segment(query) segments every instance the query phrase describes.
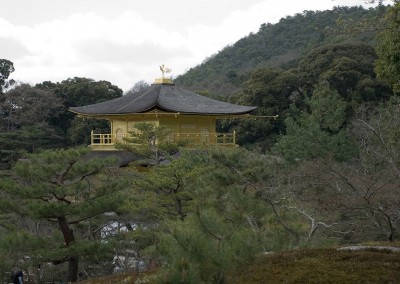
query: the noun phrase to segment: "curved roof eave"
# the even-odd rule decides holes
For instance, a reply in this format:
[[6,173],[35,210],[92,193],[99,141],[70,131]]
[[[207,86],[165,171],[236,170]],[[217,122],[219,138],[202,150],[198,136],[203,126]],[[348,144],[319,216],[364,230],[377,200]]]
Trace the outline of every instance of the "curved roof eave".
[[70,107],[70,111],[82,116],[88,116],[92,117],[101,116],[110,116],[136,114],[142,114],[156,108],[169,112],[190,115],[213,115],[218,116],[247,114],[258,108],[254,106],[245,106],[228,103],[216,100],[179,88],[172,84],[153,84],[148,88],[140,92],[128,95],[108,101],[80,107]]

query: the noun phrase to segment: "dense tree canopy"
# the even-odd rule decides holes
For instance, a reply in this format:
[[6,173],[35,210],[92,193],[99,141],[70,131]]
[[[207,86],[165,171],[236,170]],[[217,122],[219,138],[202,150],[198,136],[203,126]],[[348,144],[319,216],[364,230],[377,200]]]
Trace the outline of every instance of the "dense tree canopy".
[[[41,148],[56,147],[62,147],[68,145],[89,144],[91,130],[109,133],[109,122],[102,120],[92,120],[84,121],[68,110],[72,106],[91,104],[115,98],[122,96],[122,90],[106,81],[95,81],[91,79],[74,77],[76,78],[64,80],[60,83],[54,83],[47,81],[32,87],[26,84],[21,85],[9,90],[0,97],[0,128],[2,132],[0,136],[0,142],[2,146],[0,152],[0,162],[2,167],[8,167],[21,151],[33,152]],[[5,61],[4,66],[8,71],[12,70],[12,63]]]
[[158,126],[152,123],[140,122],[135,124],[135,129],[127,133],[131,134],[127,137],[123,137],[123,141],[117,141],[116,146],[117,149],[121,149],[129,151],[133,153],[142,159],[144,159],[143,163],[150,165],[158,165],[169,156],[178,152],[180,146],[184,145],[186,141],[171,141],[169,138],[172,130],[164,126]]
[[13,160],[18,157],[20,151],[26,151],[33,152],[41,148],[55,147],[63,145],[63,134],[58,128],[51,124],[52,119],[58,116],[63,110],[62,101],[53,92],[39,89],[26,84],[21,85],[3,94],[0,103],[0,161],[1,167],[8,167]]
[[328,83],[324,82],[315,88],[312,98],[306,100],[307,110],[302,111],[296,116],[287,118],[285,122],[287,126],[286,134],[282,135],[275,147],[281,155],[292,161],[296,160],[313,159],[321,157],[332,157],[339,160],[348,159],[354,155],[356,150],[347,130],[346,125],[349,117],[348,110],[348,104],[338,94],[336,90],[330,88]]
[[[243,94],[239,94],[237,102],[247,105],[259,106],[254,115],[263,117],[254,119],[250,119],[238,122],[236,129],[239,134],[238,139],[238,143],[245,145],[258,143],[261,148],[265,148],[272,145],[275,136],[284,130],[284,126],[283,121],[287,114],[291,102],[298,94],[298,80],[296,70],[291,70],[285,71],[281,69],[273,68],[261,68],[253,72],[249,80],[244,83],[244,89]],[[270,117],[277,115],[278,119],[275,120]]]
[[50,91],[40,89],[26,84],[23,84],[15,88],[4,94],[2,102],[0,104],[1,113],[0,122],[0,129],[6,132],[15,130],[25,126],[32,126],[42,124],[49,124],[52,118],[56,116],[58,112],[60,112],[63,106],[62,104],[62,100]]
[[[327,89],[331,89],[338,93],[348,104],[348,112],[363,102],[384,101],[393,94],[391,90],[381,80],[377,79],[374,70],[374,64],[376,57],[375,51],[371,46],[361,43],[353,44],[339,44],[323,46],[313,50],[301,60],[297,69],[284,70],[275,68],[260,68],[253,72],[248,80],[243,84],[244,90],[234,97],[236,103],[259,106],[254,114],[262,118],[231,123],[228,127],[226,123],[221,126],[228,128],[235,128],[238,133],[238,142],[242,145],[253,147],[257,144],[263,152],[274,144],[278,135],[286,132],[285,119],[296,115],[295,109],[309,109],[306,102],[313,94],[317,85],[325,84]],[[276,120],[267,119],[262,116],[271,116],[278,115]],[[318,96],[324,97],[324,93]],[[292,103],[296,108],[291,107]],[[347,115],[347,119],[351,117]]]
[[107,81],[97,81],[87,78],[75,77],[73,78],[69,78],[58,83],[54,83],[47,81],[36,85],[36,87],[44,89],[49,89],[53,91],[58,96],[63,99],[65,107],[82,106],[97,103],[108,100],[120,97],[122,94],[122,90],[116,86]]
[[147,81],[142,80],[137,82],[128,90],[127,94],[131,93],[135,93],[144,89],[150,86],[151,85],[146,82]]
[[14,67],[13,62],[10,61],[6,59],[0,59],[0,95],[3,91],[3,88],[7,86],[7,79],[8,79],[10,74],[15,71]]
[[89,141],[90,130],[94,130],[98,129],[102,130],[109,129],[108,122],[106,121],[94,120],[90,121],[91,129],[87,129],[88,125],[68,110],[70,107],[87,105],[113,99],[122,96],[123,92],[121,89],[107,81],[96,81],[92,79],[75,77],[56,83],[46,81],[35,86],[38,88],[54,92],[56,96],[62,100],[64,106],[62,111],[52,119],[51,124],[63,130],[64,133],[67,138],[66,144],[78,145]]
[[[317,12],[313,11],[308,11],[283,18],[276,24],[265,23],[261,25],[258,33],[252,33],[206,59],[202,64],[192,68],[187,72],[175,79],[176,83],[193,90],[206,90],[211,94],[227,96],[241,91],[240,84],[245,81],[254,70],[262,66],[279,67],[286,69],[296,67],[302,57],[316,47],[334,43],[349,43],[359,41],[373,45],[375,36],[377,32],[376,27],[380,26],[380,22],[386,10],[386,6],[379,6],[369,10],[359,7],[336,7],[331,10]],[[363,26],[357,30],[352,27]],[[365,23],[369,24],[365,28]]]
[[380,100],[390,95],[390,91],[380,82],[376,78],[374,70],[374,64],[377,57],[374,48],[369,45],[361,43],[354,44],[334,45],[329,45],[318,48],[307,54],[301,61],[299,65],[299,76],[300,84],[308,91],[312,90],[314,85],[321,81],[326,81],[346,100],[359,102],[367,100]]
[[[124,185],[116,179],[110,179],[106,168],[112,165],[114,159],[88,159],[87,155],[90,150],[86,148],[74,149],[46,151],[39,154],[32,154],[17,163],[9,176],[3,176],[0,182],[0,192],[4,198],[0,203],[1,211],[9,214],[10,218],[15,214],[28,217],[34,220],[39,220],[58,225],[49,228],[48,234],[44,235],[39,232],[25,229],[26,233],[32,236],[31,243],[24,246],[36,246],[38,239],[42,246],[29,256],[36,266],[50,261],[56,264],[68,262],[68,281],[77,281],[79,260],[100,252],[101,241],[96,236],[96,231],[102,228],[106,222],[104,212],[116,212],[122,203],[121,191]],[[7,233],[14,234],[13,230]]]
[[390,85],[396,93],[400,93],[400,2],[397,2],[394,6],[390,8],[388,13],[386,17],[386,25],[385,29],[379,36],[379,41],[377,47],[377,52],[379,57],[377,61],[376,67],[376,71],[379,77]]

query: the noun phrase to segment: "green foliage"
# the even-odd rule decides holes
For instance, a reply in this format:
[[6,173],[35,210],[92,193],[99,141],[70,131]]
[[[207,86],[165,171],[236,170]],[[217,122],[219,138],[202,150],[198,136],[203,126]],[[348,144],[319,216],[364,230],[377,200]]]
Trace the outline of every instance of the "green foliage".
[[[400,148],[399,141],[399,99],[394,97],[378,107],[372,107],[368,104],[362,105],[351,120],[345,124],[341,125],[345,119],[342,113],[346,106],[338,104],[338,100],[328,96],[321,100],[315,100],[316,105],[309,103],[311,113],[302,113],[296,121],[292,121],[293,125],[288,125],[288,134],[279,141],[277,147],[285,157],[291,161],[299,159],[289,174],[293,175],[293,180],[283,185],[283,192],[288,189],[294,193],[287,208],[309,220],[311,229],[308,236],[313,237],[313,228],[324,228],[324,235],[338,238],[343,242],[356,242],[368,240],[382,240],[393,241],[398,238],[399,216],[397,210],[400,177],[398,153]],[[320,115],[321,111],[334,120],[324,120],[324,115]],[[339,136],[344,129],[346,133],[347,140]],[[315,92],[310,101],[316,98]]]
[[[211,154],[214,168],[209,179],[215,187],[211,187],[213,191],[217,192],[220,196],[224,196],[227,187],[239,187],[253,198],[255,203],[248,202],[252,211],[251,217],[252,223],[252,228],[262,235],[267,241],[263,243],[264,250],[273,251],[292,248],[302,245],[309,245],[312,236],[309,235],[310,229],[308,224],[309,220],[305,219],[297,212],[296,207],[300,202],[299,209],[302,206],[303,194],[298,188],[293,186],[297,181],[292,167],[288,166],[282,159],[272,156],[262,155],[249,152],[243,149],[238,149],[234,151],[218,151]],[[311,241],[316,243],[320,241],[316,238]]]
[[364,111],[359,114],[357,119],[354,121],[353,132],[360,143],[362,158],[366,166],[376,167],[376,165],[387,165],[386,171],[390,171],[390,167],[394,170],[393,174],[400,177],[400,158],[398,154],[400,150],[400,98],[397,96],[393,96],[388,102],[384,103],[373,109],[368,111]]
[[[0,207],[4,214],[10,215],[10,222],[15,215],[25,216],[33,222],[41,221],[46,223],[46,235],[29,227],[25,229],[26,235],[31,241],[24,243],[20,242],[23,246],[16,244],[16,251],[24,251],[24,256],[28,256],[36,263],[52,262],[58,264],[67,261],[70,265],[68,279],[74,281],[78,271],[73,269],[81,256],[99,255],[107,243],[102,243],[94,237],[96,231],[101,229],[108,221],[103,213],[116,211],[124,201],[121,192],[125,185],[120,180],[112,179],[105,169],[113,163],[115,159],[107,159],[99,160],[88,158],[88,148],[76,148],[65,150],[50,150],[35,154],[27,155],[26,159],[18,161],[8,176],[3,177],[0,182],[1,193],[5,198],[1,200]],[[9,234],[14,234],[14,231],[10,228]],[[19,240],[13,238],[8,241]],[[58,224],[59,228],[52,226]]]
[[123,149],[131,152],[143,158],[153,160],[157,166],[166,156],[174,154],[178,151],[180,146],[184,145],[185,141],[174,141],[170,139],[171,132],[169,128],[162,126],[158,126],[152,123],[142,122],[135,123],[136,130],[128,132],[129,136],[123,138],[124,142],[116,142],[116,149]]
[[[71,107],[87,105],[109,100],[117,98],[122,96],[123,92],[121,89],[107,81],[95,81],[92,79],[75,77],[55,83],[48,81],[36,85],[37,88],[54,92],[55,95],[62,100],[64,106],[61,112],[57,113],[52,119],[50,123],[55,126],[63,130],[65,134],[69,133],[72,137],[68,137],[67,142],[71,143],[67,145],[75,145],[84,141],[85,141],[90,134],[87,130],[75,125],[80,123],[74,122],[73,128],[68,132],[71,125],[74,120],[76,115],[68,110]],[[104,122],[99,124],[104,128]]]
[[107,81],[96,81],[92,79],[86,78],[75,77],[73,78],[69,78],[60,82],[54,83],[47,81],[36,85],[36,87],[47,90],[51,90],[63,100],[66,107],[80,106],[92,104],[116,98],[122,96],[122,90],[116,86]]
[[365,188],[369,188],[364,198],[367,202],[363,204],[363,206],[375,232],[377,240],[383,237],[386,240],[392,241],[398,238],[399,216],[396,205],[399,201],[400,165],[399,150],[400,152],[400,134],[399,130],[400,124],[400,100],[397,96],[392,98],[388,102],[369,112],[360,114],[358,118],[354,122],[352,131],[358,142],[360,150],[360,164],[367,177],[363,177],[364,183],[369,183],[368,187],[362,184],[356,180],[352,182],[354,188],[355,188],[363,194]]
[[3,92],[3,88],[7,87],[8,82],[7,79],[8,79],[10,74],[15,71],[13,64],[14,63],[6,59],[0,59],[0,96]]
[[358,103],[368,100],[381,100],[387,98],[391,94],[389,90],[385,90],[385,86],[379,81],[375,80],[374,65],[376,58],[375,49],[369,45],[361,43],[354,43],[352,44],[339,44],[323,46],[312,51],[305,56],[299,64],[299,76],[300,84],[307,92],[311,93],[315,85],[322,81],[327,81],[333,89],[337,90],[340,96],[349,101],[354,101]]
[[109,121],[90,118],[85,118],[75,117],[71,122],[71,126],[67,129],[68,143],[70,145],[78,146],[81,145],[89,145],[91,142],[91,131],[93,130],[94,133],[109,133],[110,131]]
[[[124,251],[130,251],[135,250],[135,258],[144,262],[149,268],[160,263],[160,257],[154,247],[157,242],[157,235],[164,221],[175,220],[184,220],[189,213],[193,211],[193,195],[196,189],[195,184],[207,170],[208,166],[203,153],[188,151],[181,151],[179,157],[171,158],[168,162],[152,167],[141,173],[136,173],[131,183],[131,187],[127,193],[124,204],[117,213],[126,221],[121,223],[127,227],[128,232],[117,236],[119,241],[116,245],[117,250],[124,256]],[[132,267],[126,267],[126,269],[132,269]]]
[[[295,67],[304,54],[317,47],[329,44],[351,43],[359,41],[373,45],[375,36],[383,14],[387,8],[383,6],[368,10],[360,7],[336,7],[331,10],[314,12],[308,11],[283,18],[276,24],[262,24],[257,33],[252,33],[208,58],[202,63],[175,79],[175,83],[192,90],[206,90],[213,94],[218,94],[227,97],[234,93],[241,92],[240,84],[248,79],[250,74],[259,67],[280,67],[287,69]],[[347,26],[353,29],[343,28]],[[354,29],[362,26],[363,28]]]
[[184,222],[175,222],[167,223],[167,232],[162,237],[158,248],[167,259],[169,271],[165,276],[167,280],[161,282],[174,283],[192,283],[200,280],[209,283],[225,283],[226,273],[235,268],[249,262],[255,254],[262,250],[262,236],[251,228],[251,223],[246,219],[247,214],[252,214],[254,204],[254,200],[248,197],[247,194],[238,189],[227,192],[225,198],[210,197],[208,192],[199,198],[195,212],[186,218]]
[[160,242],[157,247],[167,264],[166,269],[161,275],[160,282],[165,283],[195,283],[199,282],[212,283],[225,283],[227,274],[231,270],[241,267],[252,260],[255,255],[263,251],[267,245],[263,218],[271,212],[269,206],[264,201],[257,198],[257,185],[261,180],[269,175],[261,158],[242,149],[218,150],[209,152],[207,160],[208,165],[195,182],[190,182],[193,188],[190,193],[192,200],[192,207],[183,221],[169,221],[164,224],[160,237]]
[[134,210],[140,210],[139,216],[146,216],[147,220],[178,219],[183,220],[191,210],[190,210],[194,192],[193,185],[196,181],[209,168],[204,160],[203,154],[195,153],[188,151],[181,151],[179,157],[170,161],[167,164],[152,168],[145,172],[141,177],[136,180],[135,185],[138,192],[132,198],[136,205]]
[[[336,21],[336,25],[328,28],[334,34],[338,35],[337,41],[341,39],[344,34],[350,34],[354,35],[358,39],[364,39],[367,37],[371,43],[375,43],[375,39],[370,37],[371,35],[371,31],[379,32],[384,26],[383,21],[384,16],[387,10],[388,10],[388,6],[382,5],[382,1],[379,0],[379,5],[374,8],[368,10],[368,16],[364,18],[364,13],[363,9],[355,11],[349,18],[345,13],[342,18],[340,15]],[[374,3],[378,2],[374,0],[369,0],[364,2]],[[337,7],[338,10],[343,9],[347,9],[347,7]]]
[[291,70],[285,71],[281,69],[273,68],[260,68],[253,72],[249,80],[244,83],[244,89],[243,94],[238,95],[238,102],[241,104],[259,106],[253,115],[266,116],[273,116],[278,115],[277,121],[267,117],[262,117],[254,119],[246,119],[235,123],[231,123],[230,128],[234,127],[238,133],[238,138],[237,140],[239,144],[249,146],[249,143],[253,147],[256,145],[264,151],[268,148],[272,146],[275,141],[275,137],[284,130],[284,119],[289,109],[291,99],[298,89],[297,81],[298,81],[296,70]]
[[63,134],[45,124],[36,124],[38,125],[27,126],[23,126],[17,130],[0,133],[0,143],[2,150],[0,150],[1,161],[4,168],[9,168],[17,159],[22,157],[22,153],[28,152],[32,153],[44,149],[52,148],[56,146],[59,147],[63,146]]
[[275,146],[275,150],[286,158],[292,161],[296,160],[311,159],[321,157],[332,157],[339,160],[345,160],[351,157],[355,154],[355,148],[353,143],[346,128],[348,104],[339,96],[337,92],[331,89],[328,84],[322,83],[316,88],[312,97],[306,101],[310,111],[302,111],[297,118],[288,118],[286,121],[286,135],[282,136]]
[[[251,148],[257,148],[264,152],[273,146],[279,135],[286,132],[285,119],[289,119],[296,117],[296,112],[307,108],[306,98],[311,97],[318,84],[323,81],[329,83],[329,87],[337,91],[340,96],[349,103],[349,112],[363,102],[383,101],[392,95],[388,87],[376,78],[374,71],[374,61],[376,57],[374,49],[368,45],[359,43],[339,44],[323,46],[311,51],[301,60],[298,69],[285,70],[273,68],[262,68],[255,70],[244,84],[244,91],[235,97],[237,103],[258,106],[254,114],[262,117],[255,119],[249,119],[221,124],[225,128],[235,128],[238,133],[238,144]],[[263,116],[279,115],[276,121]],[[289,108],[291,104],[296,105],[299,110]]]
[[5,168],[9,168],[13,162],[20,157],[19,153],[26,151],[30,152],[34,152],[40,149],[51,147],[58,147],[64,145],[64,136],[61,130],[51,124],[52,119],[62,110],[62,101],[51,92],[43,90],[23,84],[2,95],[0,102],[0,107],[1,111],[0,116],[0,147],[1,167]]
[[4,131],[11,131],[22,127],[23,126],[31,126],[39,124],[49,123],[56,112],[58,112],[62,107],[61,100],[51,92],[32,87],[26,84],[23,84],[2,95],[2,99],[0,103],[1,112],[0,121],[0,129]]
[[379,34],[379,39],[378,43],[377,48],[378,59],[376,63],[376,71],[379,77],[387,83],[392,87],[395,94],[400,92],[400,31],[400,3],[396,2],[393,7],[390,7],[388,12],[386,16],[386,26],[384,30]]
[[[99,102],[104,100],[116,98],[122,95],[122,90],[108,82],[104,81],[95,82],[93,79],[79,78],[65,80],[60,83],[44,82],[33,87],[26,84],[16,87],[1,95],[0,102],[0,156],[2,168],[8,168],[20,155],[22,151],[34,152],[41,149],[63,147],[67,145],[76,145],[87,144],[90,140],[90,133],[91,129],[109,132],[108,121],[90,120],[83,122],[68,111],[69,107],[79,104],[87,104]],[[3,62],[4,68],[13,68],[7,62]]]
[[147,88],[150,87],[150,84],[143,80],[136,82],[126,93],[125,95],[138,92]]

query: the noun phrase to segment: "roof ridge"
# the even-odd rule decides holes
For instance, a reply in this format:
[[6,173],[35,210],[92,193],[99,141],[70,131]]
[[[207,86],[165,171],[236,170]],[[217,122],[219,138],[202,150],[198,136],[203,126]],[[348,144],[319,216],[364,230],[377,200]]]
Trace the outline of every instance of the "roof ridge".
[[161,93],[163,90],[163,84],[160,84],[160,90],[157,96],[156,102],[155,103],[155,107],[159,107],[162,108],[162,105],[160,103],[160,99]]
[[125,105],[115,111],[120,111],[126,107],[140,99],[152,90],[155,86],[153,84],[148,90],[141,95],[135,99],[131,101]]

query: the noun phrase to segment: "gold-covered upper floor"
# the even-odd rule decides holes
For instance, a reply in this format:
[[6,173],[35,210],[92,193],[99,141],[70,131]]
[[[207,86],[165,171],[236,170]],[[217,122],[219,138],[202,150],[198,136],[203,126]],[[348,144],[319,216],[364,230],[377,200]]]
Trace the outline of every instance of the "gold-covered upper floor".
[[[177,141],[177,140],[186,142],[187,147],[194,148],[192,147],[212,146],[216,146],[233,147],[237,146],[236,141],[236,133],[235,132],[231,133],[210,133],[212,134],[204,133],[172,133],[170,139]],[[123,138],[128,136],[130,134],[123,134],[118,136],[111,134],[97,134],[92,131],[91,136],[91,145],[92,149],[100,151],[105,150],[117,150],[114,146],[117,140],[123,142]]]

